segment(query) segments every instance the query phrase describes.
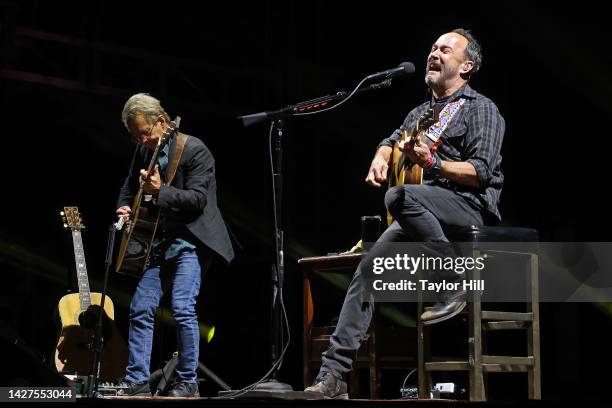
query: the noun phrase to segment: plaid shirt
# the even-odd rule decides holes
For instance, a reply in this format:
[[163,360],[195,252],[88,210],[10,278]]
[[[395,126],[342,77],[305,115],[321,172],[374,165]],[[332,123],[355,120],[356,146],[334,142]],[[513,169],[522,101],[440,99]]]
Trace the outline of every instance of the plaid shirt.
[[[441,139],[442,143],[438,148],[437,152],[442,160],[451,161],[464,161],[472,164],[476,170],[480,184],[479,188],[464,186],[444,178],[434,178],[424,171],[424,184],[441,186],[452,190],[466,199],[481,211],[485,210],[499,221],[501,217],[498,208],[504,177],[501,171],[501,156],[500,152],[505,130],[505,122],[494,103],[489,99],[474,90],[467,84],[446,100],[443,103],[451,102],[463,97],[467,101],[453,118],[450,124],[443,133]],[[414,127],[417,118],[436,103],[433,96],[430,101],[425,102],[414,109],[408,114],[400,128],[396,130],[378,146],[393,146],[396,141],[400,139],[403,131]]]

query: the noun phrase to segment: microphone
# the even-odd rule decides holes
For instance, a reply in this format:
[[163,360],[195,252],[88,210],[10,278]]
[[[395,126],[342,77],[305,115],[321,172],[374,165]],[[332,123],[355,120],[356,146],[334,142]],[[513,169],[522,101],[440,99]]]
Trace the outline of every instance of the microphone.
[[381,77],[390,78],[395,76],[411,74],[415,72],[415,67],[413,63],[409,62],[403,62],[396,68],[387,70],[375,73],[368,76],[367,79],[372,79]]

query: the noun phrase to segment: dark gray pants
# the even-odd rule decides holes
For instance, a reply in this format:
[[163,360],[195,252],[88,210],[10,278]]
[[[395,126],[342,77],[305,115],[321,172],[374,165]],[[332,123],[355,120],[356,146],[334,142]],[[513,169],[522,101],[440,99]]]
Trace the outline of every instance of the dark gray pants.
[[[409,241],[432,242],[449,242],[442,229],[447,226],[483,225],[481,213],[472,207],[465,199],[454,192],[441,187],[421,185],[405,185],[389,189],[385,197],[385,205],[395,220],[384,232],[377,241],[379,243]],[[347,291],[336,328],[330,339],[330,346],[322,355],[322,364],[318,378],[324,373],[330,372],[339,377],[349,372],[352,367],[353,357],[369,327],[373,312],[374,302],[371,293],[366,300],[361,298],[364,292],[361,263],[357,268]],[[376,244],[369,252],[375,257]]]

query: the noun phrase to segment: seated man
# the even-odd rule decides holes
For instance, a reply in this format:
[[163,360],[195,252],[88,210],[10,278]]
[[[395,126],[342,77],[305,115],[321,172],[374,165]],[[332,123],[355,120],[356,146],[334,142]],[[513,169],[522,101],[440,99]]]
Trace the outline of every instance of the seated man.
[[[389,189],[385,198],[386,207],[395,220],[379,238],[377,243],[404,241],[435,242],[449,242],[443,230],[448,226],[482,225],[499,221],[498,203],[503,181],[500,152],[506,123],[491,100],[473,90],[468,84],[470,77],[479,70],[482,60],[481,47],[468,30],[458,29],[440,36],[432,47],[427,60],[425,79],[432,98],[410,111],[400,128],[380,143],[365,181],[375,188],[386,182],[390,158],[394,143],[399,140],[404,130],[414,128],[416,119],[436,104],[454,113],[442,135],[442,143],[434,154],[425,143],[400,143],[400,147],[411,161],[424,168],[424,183],[398,186]],[[371,321],[374,300],[371,294],[362,302],[363,282],[361,278],[365,266],[363,260],[356,270],[344,300],[338,323],[330,341],[329,348],[322,354],[322,366],[314,382],[306,391],[323,393],[326,398],[348,398],[346,382],[342,378],[352,369],[352,356],[359,347]],[[443,302],[420,316],[426,325],[445,320],[461,312],[466,305],[465,291],[444,293]]]

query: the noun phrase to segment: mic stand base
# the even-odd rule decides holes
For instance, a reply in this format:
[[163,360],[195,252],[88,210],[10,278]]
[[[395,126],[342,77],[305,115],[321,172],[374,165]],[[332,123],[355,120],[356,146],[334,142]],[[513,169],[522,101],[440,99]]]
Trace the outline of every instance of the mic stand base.
[[[229,399],[258,399],[260,400],[265,399],[288,400],[322,400],[325,398],[323,394],[318,392],[295,391],[291,390],[278,391],[254,389],[249,391],[239,392],[237,396],[232,396],[239,391],[220,391],[218,394],[219,397],[225,397]],[[276,382],[273,380],[269,382]]]
[[256,391],[264,391],[276,393],[279,392],[284,392],[293,391],[293,388],[288,384],[280,382],[275,379],[270,379],[257,385],[254,389]]

